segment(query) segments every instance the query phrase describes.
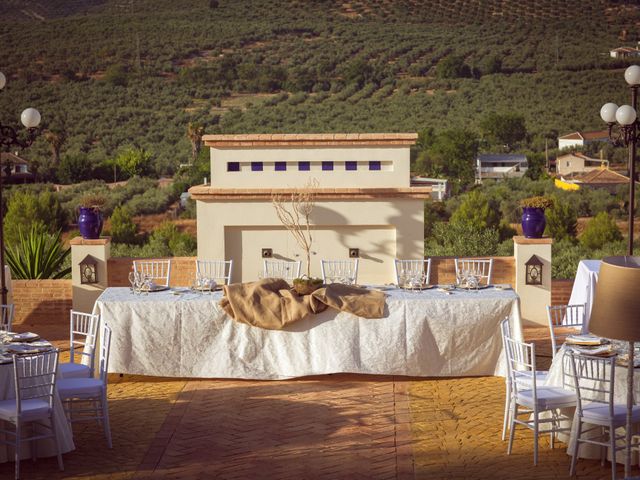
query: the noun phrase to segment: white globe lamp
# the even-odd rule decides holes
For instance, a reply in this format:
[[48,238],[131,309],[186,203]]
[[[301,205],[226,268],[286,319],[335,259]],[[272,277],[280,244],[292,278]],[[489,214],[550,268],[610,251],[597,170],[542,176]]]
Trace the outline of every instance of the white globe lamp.
[[616,123],[616,112],[618,109],[618,105],[614,103],[610,102],[605,104],[601,107],[600,114],[601,118],[607,123]]
[[24,126],[28,128],[34,128],[38,126],[41,120],[41,116],[39,112],[35,108],[31,108],[31,107],[24,110],[21,115],[21,121]]

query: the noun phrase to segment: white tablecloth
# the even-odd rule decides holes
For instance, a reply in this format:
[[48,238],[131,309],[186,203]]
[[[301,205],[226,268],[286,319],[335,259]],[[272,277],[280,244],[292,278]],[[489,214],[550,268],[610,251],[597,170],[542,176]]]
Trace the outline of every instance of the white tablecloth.
[[[75,449],[73,441],[73,434],[65,416],[62,404],[57,394],[54,398],[54,405],[56,436],[62,453],[66,453]],[[0,400],[11,399],[15,398],[15,389],[13,369],[12,364],[2,364],[0,367]],[[37,453],[38,457],[47,457],[57,455],[56,447],[52,439],[38,440],[37,447]],[[14,460],[14,452],[12,448],[4,444],[0,444],[0,463]],[[21,445],[21,458],[31,458],[30,442],[26,442]],[[5,428],[12,430],[14,427],[8,424]],[[32,427],[28,426],[26,428],[30,429]]]
[[233,321],[218,305],[222,292],[207,295],[191,292],[176,295],[169,291],[134,296],[128,288],[107,288],[98,299],[94,309],[113,330],[109,368],[111,372],[176,377],[276,379],[341,372],[422,376],[451,376],[504,374],[504,369],[499,321],[512,314],[514,336],[522,338],[518,295],[512,290],[501,291],[491,288],[475,292],[457,291],[450,295],[434,289],[418,293],[395,290],[387,291],[388,315],[381,319],[366,319],[333,310],[309,317],[281,331],[266,330]]
[[583,260],[579,262],[569,303],[570,305],[585,304],[585,318],[583,331],[588,331],[588,324],[596,285],[601,262],[600,260]]

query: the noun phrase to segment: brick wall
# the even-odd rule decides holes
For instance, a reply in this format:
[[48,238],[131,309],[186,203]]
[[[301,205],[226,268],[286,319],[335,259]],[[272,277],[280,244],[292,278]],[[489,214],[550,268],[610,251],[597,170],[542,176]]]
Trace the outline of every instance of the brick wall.
[[68,322],[69,311],[72,307],[72,280],[54,280],[48,279],[46,280],[13,280],[12,283],[15,312],[14,324],[48,324],[59,323],[62,318],[64,322]]
[[551,301],[552,305],[559,305],[568,304],[571,294],[574,282],[573,278],[568,280],[552,280],[552,297]]
[[[193,284],[195,273],[195,261],[196,257],[171,257],[172,264],[171,268],[170,283],[171,286],[187,286]],[[140,260],[128,257],[113,257],[108,260],[108,286],[130,286],[128,275],[132,268],[132,264],[133,260]]]
[[[435,284],[455,283],[455,270],[454,257],[430,257],[432,258],[430,283]],[[514,257],[494,257],[492,279],[492,283],[507,283],[515,286],[515,261]]]

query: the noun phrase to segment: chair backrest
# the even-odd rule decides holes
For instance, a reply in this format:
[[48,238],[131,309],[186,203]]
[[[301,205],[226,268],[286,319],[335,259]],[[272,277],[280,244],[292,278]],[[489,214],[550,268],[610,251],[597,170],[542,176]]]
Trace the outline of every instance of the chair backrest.
[[577,304],[575,305],[569,305],[547,306],[547,311],[552,347],[552,353],[554,357],[560,347],[557,343],[555,332],[555,329],[559,327],[570,328],[582,328],[584,324],[585,310],[585,304]]
[[100,340],[99,370],[99,377],[102,382],[106,385],[107,381],[108,369],[108,364],[110,352],[112,332],[111,328],[105,323],[102,328]]
[[507,361],[507,367],[512,394],[517,395],[519,389],[533,390],[533,400],[537,402],[536,366],[535,355],[535,344],[531,343],[526,343],[515,340],[509,334],[505,334],[504,324],[503,327],[503,339]]
[[335,283],[356,284],[357,280],[359,260],[357,257],[353,259],[345,260],[321,260],[321,265],[322,275],[324,283]]
[[487,259],[456,258],[455,258],[454,260],[455,266],[456,278],[458,282],[465,272],[470,273],[478,277],[480,284],[489,285],[492,283],[492,278],[493,258]]
[[171,268],[171,259],[165,260],[134,260],[133,262],[134,272],[149,276],[154,283],[159,286],[169,287],[169,283]]
[[229,285],[231,282],[233,260],[226,261],[224,260],[196,260],[196,272],[216,281],[215,283]]
[[89,366],[90,370],[90,376],[93,377],[96,342],[97,338],[97,332],[100,321],[99,315],[95,314],[91,314],[70,310],[70,362],[76,363],[75,356],[80,356],[80,362]]
[[571,366],[571,376],[575,386],[577,401],[577,411],[578,415],[582,416],[583,401],[608,404],[610,417],[613,417],[614,406],[615,365],[616,359],[614,356],[605,358],[601,357],[582,355],[568,349]]
[[426,285],[430,283],[431,258],[427,259],[413,260],[407,260],[395,259],[395,266],[396,282],[399,287],[407,283],[408,279],[414,278],[417,276],[423,276],[423,281]]
[[7,332],[11,331],[14,317],[14,304],[0,304],[0,331],[7,331]]
[[13,360],[13,365],[16,399],[16,410],[19,416],[22,411],[22,402],[31,399],[41,399],[47,402],[50,409],[53,409],[53,400],[54,396],[57,372],[59,352],[56,348],[48,351],[30,355],[14,355]]
[[268,260],[265,258],[263,266],[263,278],[280,278],[289,281],[300,277],[301,261]]

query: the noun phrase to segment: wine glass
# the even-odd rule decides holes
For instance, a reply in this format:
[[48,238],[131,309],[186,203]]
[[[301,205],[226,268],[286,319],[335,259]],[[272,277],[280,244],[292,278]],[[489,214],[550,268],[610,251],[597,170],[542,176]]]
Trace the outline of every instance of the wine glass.
[[131,292],[136,293],[136,272],[132,271],[128,273],[128,279],[131,285]]

